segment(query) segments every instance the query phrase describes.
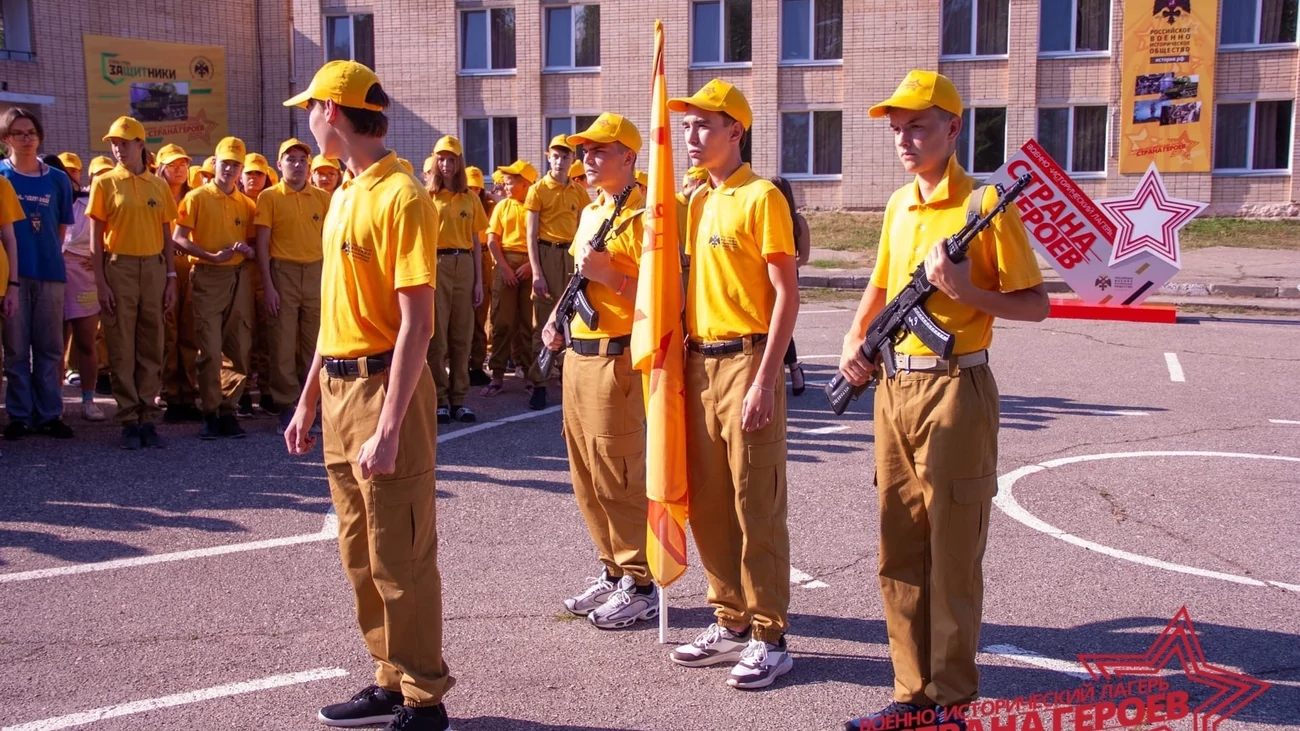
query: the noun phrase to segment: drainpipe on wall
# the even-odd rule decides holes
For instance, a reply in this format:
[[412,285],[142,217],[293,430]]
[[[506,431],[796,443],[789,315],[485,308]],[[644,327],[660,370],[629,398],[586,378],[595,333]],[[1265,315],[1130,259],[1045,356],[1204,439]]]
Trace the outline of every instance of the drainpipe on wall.
[[[288,55],[288,93],[285,99],[290,98],[296,94],[296,76],[295,53],[293,0],[284,0],[287,13]],[[297,114],[290,107],[289,112],[289,138],[297,138],[296,127]]]

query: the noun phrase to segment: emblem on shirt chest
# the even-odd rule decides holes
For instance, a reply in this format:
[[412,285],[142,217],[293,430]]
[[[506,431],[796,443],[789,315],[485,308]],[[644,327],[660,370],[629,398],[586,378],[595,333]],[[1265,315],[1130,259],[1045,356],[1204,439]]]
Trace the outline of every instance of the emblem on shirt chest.
[[373,250],[363,246],[344,241],[341,247],[342,254],[354,260],[366,263],[370,262],[373,256]]
[[243,224],[242,218],[236,217],[234,220],[234,224],[236,227],[244,225]]
[[313,222],[320,222],[321,218],[320,214],[318,213],[314,213],[313,212],[312,217]]
[[469,217],[469,215],[467,211],[462,210],[461,212],[460,210],[459,216],[463,219],[465,219]]
[[147,202],[147,206],[151,208],[156,208],[159,204],[157,200],[151,197]]
[[739,248],[739,241],[735,238],[714,233],[709,238],[708,243],[713,249],[734,250]]

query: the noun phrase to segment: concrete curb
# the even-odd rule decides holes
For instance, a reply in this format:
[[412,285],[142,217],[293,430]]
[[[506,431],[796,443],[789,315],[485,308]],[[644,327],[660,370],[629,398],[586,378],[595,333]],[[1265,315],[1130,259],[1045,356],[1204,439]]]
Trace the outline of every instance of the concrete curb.
[[[1157,294],[1178,297],[1215,297],[1300,299],[1300,288],[1295,286],[1218,284],[1170,282],[1160,288]],[[843,275],[800,275],[799,280],[800,288],[821,288],[839,290],[864,290],[869,281],[869,276]],[[1047,292],[1053,294],[1065,294],[1073,292],[1065,281],[1048,279],[1044,283]]]

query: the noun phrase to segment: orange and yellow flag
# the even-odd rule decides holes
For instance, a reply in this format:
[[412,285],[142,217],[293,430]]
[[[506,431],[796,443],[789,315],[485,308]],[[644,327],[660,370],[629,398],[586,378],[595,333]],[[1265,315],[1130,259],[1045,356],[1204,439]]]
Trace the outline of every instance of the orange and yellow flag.
[[656,20],[647,196],[644,217],[644,236],[631,346],[634,365],[642,372],[646,410],[647,445],[646,449],[647,491],[649,502],[647,553],[651,571],[661,587],[669,585],[686,571],[686,545],[685,526],[688,502],[685,403],[685,380],[680,246],[677,233],[675,187],[664,60],[663,24]]

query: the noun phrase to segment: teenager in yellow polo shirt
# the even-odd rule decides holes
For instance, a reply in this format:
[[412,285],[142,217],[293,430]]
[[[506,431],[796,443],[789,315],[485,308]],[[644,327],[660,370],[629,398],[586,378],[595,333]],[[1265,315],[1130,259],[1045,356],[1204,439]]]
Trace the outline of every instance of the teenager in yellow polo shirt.
[[258,199],[256,217],[258,266],[264,286],[263,304],[267,320],[267,336],[269,351],[269,381],[272,412],[280,412],[280,434],[286,429],[302,388],[302,379],[308,375],[320,327],[321,303],[322,230],[330,202],[330,194],[307,181],[311,150],[307,143],[291,138],[281,144],[277,162],[284,177],[281,181],[265,189]]
[[877,713],[844,724],[849,730],[888,727],[904,715],[936,707],[936,725],[948,720],[946,709],[976,698],[979,678],[976,662],[983,593],[982,566],[992,499],[997,489],[998,390],[987,362],[994,318],[1039,322],[1047,316],[1049,306],[1037,264],[1015,206],[1010,207],[973,243],[964,262],[954,263],[947,257],[942,238],[962,229],[969,209],[985,213],[996,203],[996,190],[983,188],[983,199],[971,202],[976,183],[957,163],[954,154],[961,129],[962,101],[950,79],[931,71],[911,71],[890,98],[869,109],[870,117],[888,117],[902,166],[916,179],[893,194],[886,208],[877,263],[844,343],[840,369],[853,384],[865,384],[875,368],[859,355],[869,323],[904,286],[920,263],[937,289],[924,306],[936,322],[956,338],[952,361],[942,361],[911,334],[899,344],[896,375],[882,379],[875,393],[876,482],[880,509],[879,575],[894,673],[894,701]]
[[[641,380],[631,361],[630,342],[642,243],[644,198],[632,175],[642,137],[632,123],[619,115],[604,112],[587,130],[568,138],[569,145],[583,145],[590,182],[603,193],[602,202],[590,204],[581,219],[572,248],[577,271],[589,280],[585,293],[599,316],[594,331],[577,316],[570,322],[571,339],[563,388],[564,432],[575,496],[603,565],[600,575],[583,591],[565,601],[566,609],[604,630],[621,628],[658,616],[658,594],[649,570],[646,554],[647,518],[644,410]],[[630,186],[631,191],[606,238],[607,251],[598,253],[589,246],[594,235],[614,213],[614,198]],[[543,345],[557,351],[567,346],[554,310],[543,331]]]
[[145,169],[141,153],[146,142],[143,124],[127,116],[115,121],[103,139],[110,143],[120,164],[111,171],[93,178],[86,212],[91,221],[91,246],[111,371],[113,395],[118,407],[114,419],[122,428],[121,446],[126,450],[164,446],[154,424],[160,414],[154,398],[160,393],[164,347],[164,313],[174,305],[176,291],[173,246],[166,233],[178,213],[166,183]]
[[324,190],[332,196],[341,183],[341,172],[337,162],[322,155],[318,155],[313,158],[311,168],[311,181],[313,185]]
[[[253,317],[251,262],[256,253],[251,243],[255,238],[255,203],[236,188],[246,153],[243,141],[230,136],[218,142],[214,181],[188,193],[180,205],[172,240],[191,256],[193,294],[198,351],[197,362],[203,423],[199,435],[201,439],[210,440],[223,437],[242,438],[245,434],[234,413],[247,384]],[[223,374],[223,357],[227,365]]]
[[[532,288],[535,313],[534,320],[539,325],[546,322],[572,276],[574,261],[569,252],[581,213],[592,200],[585,187],[569,178],[569,172],[575,150],[564,135],[558,135],[550,141],[547,157],[550,170],[528,190],[524,205],[528,213],[527,220],[528,250],[532,273]],[[540,372],[534,362],[525,365],[536,385],[529,406],[534,410],[545,408],[547,401],[546,386],[541,383]],[[540,327],[535,332],[532,350],[537,353],[542,346]],[[557,367],[562,367],[563,358],[557,358]]]
[[[270,381],[271,361],[268,333],[270,329],[265,300],[265,281],[256,262],[250,261],[248,266],[253,295],[253,328],[249,363],[260,397],[260,405],[266,413],[276,416],[282,415],[271,393]],[[277,182],[274,170],[264,156],[258,153],[249,153],[245,156],[243,172],[240,179],[240,189],[256,205],[262,193]],[[252,386],[252,382],[246,386],[238,405],[238,415],[248,417],[253,415]],[[232,388],[230,370],[227,366],[223,380],[223,388]]]
[[[176,303],[164,318],[164,358],[162,374],[162,394],[166,407],[162,417],[164,423],[202,422],[202,412],[196,404],[199,396],[197,381],[197,345],[195,333],[191,274],[193,265],[188,256],[175,246],[173,261],[176,273]],[[172,199],[178,205],[193,188],[190,183],[195,177],[187,166],[191,159],[179,145],[169,144],[161,148],[158,153],[159,177],[168,185]]]
[[[475,321],[471,347],[469,370],[469,383],[473,388],[487,385],[491,380],[484,369],[488,348],[488,324],[491,305],[490,291],[494,280],[494,262],[492,254],[487,244],[487,223],[485,219],[483,228],[477,231],[481,249],[480,262],[480,275],[481,287],[484,294],[481,301],[475,309]],[[480,202],[485,212],[485,216],[489,218],[496,202],[487,191],[482,170],[474,166],[467,166],[466,171],[468,189]]]
[[541,386],[540,370],[536,366],[537,351],[534,346],[532,290],[528,284],[533,281],[527,232],[528,211],[524,207],[525,196],[538,175],[532,164],[518,160],[509,166],[498,168],[497,172],[502,174],[506,197],[497,203],[489,220],[488,231],[489,248],[495,260],[495,275],[492,291],[492,351],[489,365],[491,380],[482,390],[482,395],[492,398],[501,392],[509,358],[515,354],[518,366],[527,369],[528,390]]
[[476,307],[484,300],[481,279],[481,241],[478,233],[487,227],[487,215],[477,195],[469,190],[460,140],[452,136],[445,136],[436,143],[433,154],[433,167],[428,188],[439,214],[437,312],[435,332],[429,347],[428,358],[438,390],[438,423],[477,421],[474,412],[463,404],[470,386],[469,373]]
[[694,193],[688,212],[688,255],[692,256],[686,304],[688,350],[686,381],[691,523],[718,623],[671,654],[673,661],[689,667],[734,663],[727,684],[740,688],[765,688],[793,667],[785,642],[790,578],[786,475],[786,405],[782,362],[799,308],[791,213],[779,190],[741,161],[741,145],[753,119],[749,104],[739,89],[715,78],[690,98],[668,100],[669,109],[683,113],[687,150],[692,164],[707,169],[712,184]]
[[371,69],[352,61],[333,61],[319,70],[306,91],[285,103],[307,107],[310,128],[323,155],[342,158],[355,174],[336,194],[323,232],[322,327],[310,378],[284,438],[291,454],[305,454],[313,444],[308,431],[319,399],[323,412],[324,459],[337,516],[343,563],[356,595],[357,617],[376,667],[375,682],[350,700],[321,709],[319,719],[330,726],[353,726],[388,721],[391,731],[445,731],[450,727],[441,698],[455,683],[442,656],[442,608],[435,515],[436,391],[426,357],[434,326],[438,213],[428,195],[385,146],[388,98]]

